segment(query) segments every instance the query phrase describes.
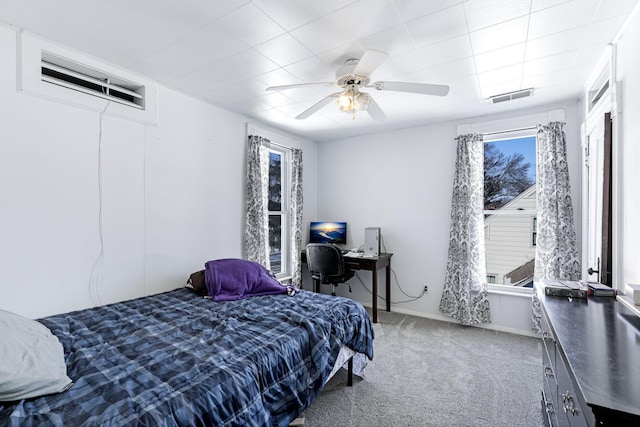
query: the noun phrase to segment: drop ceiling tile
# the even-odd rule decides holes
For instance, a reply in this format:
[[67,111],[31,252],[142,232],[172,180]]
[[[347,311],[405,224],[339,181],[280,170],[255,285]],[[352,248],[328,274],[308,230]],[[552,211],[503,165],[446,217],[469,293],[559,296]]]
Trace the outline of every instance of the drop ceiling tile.
[[334,15],[329,15],[295,29],[289,33],[315,54],[321,53],[338,47],[353,41],[353,38],[348,30],[342,27],[341,19]]
[[574,50],[580,46],[589,26],[584,26],[549,35],[544,37],[528,41],[525,54],[525,61],[557,54]]
[[465,100],[475,101],[482,98],[478,80],[476,74],[450,80],[446,82],[449,86],[450,90],[448,94],[445,98],[448,102],[452,102],[460,105],[458,101]]
[[[402,82],[421,83],[425,83],[430,84],[435,83],[428,69],[422,69],[420,70],[390,78],[382,78],[378,79],[377,77],[373,80],[398,81]],[[382,91],[382,93],[386,95],[395,92]]]
[[514,45],[499,49],[494,50],[473,56],[475,63],[477,72],[479,73],[523,62],[526,43],[520,43]]
[[406,23],[408,30],[415,42],[417,47],[423,47],[447,40],[467,33],[467,26],[463,6],[460,4]]
[[277,65],[252,49],[249,49],[226,59],[208,65],[198,70],[173,80],[171,84],[189,93],[199,94],[204,93],[244,80],[269,72],[278,68]]
[[254,47],[256,50],[276,63],[281,66],[285,66],[313,56],[312,52],[303,46],[303,45],[290,35],[286,33]]
[[389,57],[373,72],[372,77],[375,80],[385,80],[396,79],[399,77],[418,72],[426,69],[426,64],[423,58],[414,51],[411,51],[391,57]]
[[252,3],[248,3],[228,14],[216,21],[217,24],[226,31],[250,46],[255,46],[285,33],[285,30],[261,10]]
[[[478,80],[484,94],[486,92],[485,88],[492,86],[501,84],[503,82],[510,82],[515,81],[520,82],[522,75],[523,65],[521,64],[509,66],[481,73],[478,73]],[[511,90],[521,89],[518,86],[517,88]]]
[[604,42],[607,43],[613,41],[626,19],[626,15],[618,15],[618,16],[602,21],[592,23],[588,28],[586,35],[583,41],[583,46],[587,46]]
[[513,0],[505,1],[469,0],[463,3],[465,9],[469,31],[474,31],[530,14],[529,13],[531,0]]
[[262,96],[258,97],[259,101],[272,107],[275,108],[281,107],[287,105],[293,105],[297,103],[295,100],[287,96],[285,93],[281,92],[273,91],[275,92],[268,92]]
[[617,17],[621,15],[627,16],[633,9],[638,2],[638,0],[610,0],[599,2],[597,10],[594,17],[594,21],[608,20],[613,17]]
[[421,0],[394,0],[394,3],[399,13],[404,20],[408,22],[424,16],[429,15],[442,10],[459,4],[461,0],[431,0],[427,1]]
[[488,99],[493,96],[499,95],[523,89],[526,89],[522,85],[520,78],[509,80],[491,79],[492,84],[485,83],[481,81],[481,89],[482,99]]
[[532,13],[530,16],[529,31],[529,39],[535,39],[589,24],[594,16],[597,4],[591,1],[584,1],[574,0],[551,8]]
[[225,105],[233,111],[243,114],[253,115],[257,113],[271,109],[270,106],[261,102],[260,99],[255,98],[253,99],[244,100],[238,101],[233,101]]
[[434,83],[442,84],[443,83],[448,83],[453,80],[459,79],[459,78],[476,74],[475,65],[472,57],[468,57],[462,59],[434,67],[429,67],[430,73],[433,79]]
[[599,61],[603,55],[611,55],[608,51],[609,43],[600,43],[581,47],[576,56],[573,63],[572,62],[572,67],[580,67],[592,69]]
[[125,11],[120,10],[120,16],[115,17],[112,21],[99,27],[95,26],[93,30],[84,34],[79,48],[122,65],[131,64],[171,44],[192,33],[206,24],[206,20],[198,19],[188,16],[183,19],[173,16],[167,10],[155,8],[143,9],[134,2],[130,2],[129,9]]
[[578,53],[578,50],[575,50],[567,52],[548,56],[524,62],[523,78],[534,76],[547,74],[553,72],[565,71],[571,68]]
[[[535,12],[569,2],[574,0],[531,0],[531,12]],[[592,2],[595,0],[587,0]]]
[[[204,17],[210,21],[214,21],[251,2],[251,0],[236,0],[214,1],[190,0],[181,0],[179,3],[174,0],[161,0],[161,3],[168,4],[177,9],[180,9],[186,11],[190,11]],[[154,7],[159,2],[156,0],[145,0],[149,3],[149,7]],[[122,1],[131,1],[129,0],[119,0]]]
[[294,6],[290,0],[253,0],[253,3],[275,21],[279,23],[285,30],[290,31],[304,25],[321,18],[333,12],[337,11],[354,3],[358,3],[358,0],[334,0],[312,1],[297,1]]
[[252,79],[248,79],[240,82],[235,83],[204,93],[202,97],[213,101],[219,105],[224,105],[236,102],[263,97],[266,93],[263,85],[256,82]]
[[474,54],[479,54],[498,49],[527,41],[527,34],[528,16],[524,17],[518,18],[476,31],[470,33],[471,44]]
[[428,66],[431,67],[437,66],[472,56],[472,51],[469,36],[465,34],[461,36],[452,38],[448,40],[418,49],[416,53],[422,56]]
[[288,97],[292,99],[301,106],[298,112],[301,112],[308,107],[333,93],[341,91],[341,88],[337,87],[323,86],[307,86],[304,87],[283,91]]
[[312,57],[284,67],[283,68],[299,80],[307,83],[312,82],[335,82],[335,69],[322,61],[316,57]]
[[404,25],[397,25],[397,26],[369,35],[363,38],[358,39],[357,42],[364,50],[375,50],[383,52],[391,56],[406,52],[415,48],[414,42],[409,33]]
[[343,66],[346,60],[351,59],[357,59],[362,57],[365,51],[359,43],[354,40],[333,49],[317,54],[316,57],[335,72],[339,68]]
[[265,87],[284,85],[304,83],[295,77],[291,73],[281,68],[279,68],[257,76],[256,75],[255,80],[260,83]]
[[197,70],[207,65],[249,49],[247,45],[227,33],[216,25],[212,23],[192,34],[150,55],[140,59],[129,67],[139,72],[148,74],[162,82],[166,82]]
[[553,72],[528,76],[525,76],[522,81],[522,86],[526,88],[526,87],[530,87],[534,88],[534,91],[537,91],[544,87],[563,85],[567,82],[569,70],[569,68],[562,70],[557,70]]
[[330,14],[340,20],[341,26],[347,30],[353,39],[359,39],[402,24],[402,20],[396,8],[391,0],[367,0],[365,4],[362,2],[351,4]]

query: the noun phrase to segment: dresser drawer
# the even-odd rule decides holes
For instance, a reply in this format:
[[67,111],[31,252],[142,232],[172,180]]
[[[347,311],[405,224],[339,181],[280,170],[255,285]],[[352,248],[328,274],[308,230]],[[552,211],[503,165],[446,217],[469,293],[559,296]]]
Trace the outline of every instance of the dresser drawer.
[[587,427],[591,425],[595,425],[595,420],[589,407],[583,401],[582,396],[577,393],[568,372],[567,366],[562,355],[557,352],[556,363],[554,371],[556,378],[558,394],[556,402],[558,418],[560,425],[565,425],[573,427]]

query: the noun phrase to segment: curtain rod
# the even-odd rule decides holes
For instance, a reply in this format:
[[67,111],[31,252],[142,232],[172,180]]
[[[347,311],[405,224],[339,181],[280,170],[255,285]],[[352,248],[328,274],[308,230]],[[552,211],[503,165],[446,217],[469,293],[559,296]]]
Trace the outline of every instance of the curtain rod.
[[486,136],[499,134],[515,132],[537,129],[537,126],[529,126],[531,127],[527,127],[512,129],[499,131],[489,132],[484,132],[483,135]]
[[294,147],[286,146],[281,144],[275,143],[270,140],[270,145],[273,146],[275,146],[284,149],[292,150],[293,148]]

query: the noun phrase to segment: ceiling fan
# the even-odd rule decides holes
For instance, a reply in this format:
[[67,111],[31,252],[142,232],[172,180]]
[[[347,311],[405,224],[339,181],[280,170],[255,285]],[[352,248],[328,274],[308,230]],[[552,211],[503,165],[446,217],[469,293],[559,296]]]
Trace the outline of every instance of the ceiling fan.
[[388,55],[384,53],[372,50],[367,50],[360,59],[348,59],[336,73],[336,82],[328,82],[306,83],[267,87],[266,91],[278,91],[310,86],[319,86],[340,87],[341,91],[330,94],[298,115],[295,119],[306,119],[334,100],[336,100],[340,110],[352,114],[354,120],[356,111],[366,111],[375,121],[383,121],[387,118],[385,114],[369,93],[361,92],[363,88],[387,91],[405,92],[439,96],[446,96],[450,88],[445,85],[440,85],[406,82],[384,81],[376,81],[370,84],[370,76],[384,61]]

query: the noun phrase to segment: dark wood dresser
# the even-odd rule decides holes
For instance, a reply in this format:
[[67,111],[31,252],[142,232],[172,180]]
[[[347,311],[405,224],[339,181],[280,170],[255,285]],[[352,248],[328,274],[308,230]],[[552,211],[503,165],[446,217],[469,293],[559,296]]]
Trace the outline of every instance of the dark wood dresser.
[[640,316],[613,297],[591,297],[587,299],[547,296],[538,291],[542,307],[543,347],[543,378],[542,409],[546,426],[640,426]]

